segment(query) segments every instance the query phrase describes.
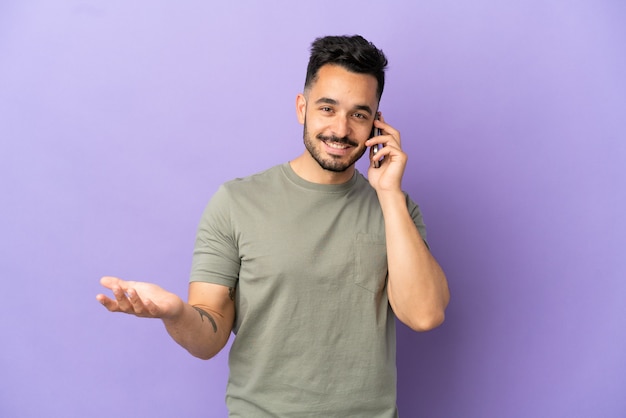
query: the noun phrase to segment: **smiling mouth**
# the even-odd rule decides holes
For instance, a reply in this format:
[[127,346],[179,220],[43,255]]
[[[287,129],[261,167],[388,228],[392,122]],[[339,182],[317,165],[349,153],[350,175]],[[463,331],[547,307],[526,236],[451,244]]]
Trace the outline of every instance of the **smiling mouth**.
[[332,149],[340,150],[344,150],[348,149],[352,147],[357,147],[358,145],[346,137],[341,138],[334,136],[326,136],[318,135],[318,139],[323,142],[326,146]]
[[326,141],[323,141],[327,146],[334,149],[343,150],[348,148],[351,146],[348,144],[330,141],[324,140]]

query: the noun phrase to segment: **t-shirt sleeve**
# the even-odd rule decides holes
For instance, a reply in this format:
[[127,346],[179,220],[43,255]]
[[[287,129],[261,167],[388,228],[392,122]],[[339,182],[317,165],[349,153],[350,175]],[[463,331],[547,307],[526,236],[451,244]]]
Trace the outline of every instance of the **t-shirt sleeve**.
[[236,287],[240,268],[240,260],[236,236],[232,220],[232,202],[227,188],[222,185],[211,199],[204,211],[198,226],[191,267],[190,282],[198,281],[224,285],[230,287]]

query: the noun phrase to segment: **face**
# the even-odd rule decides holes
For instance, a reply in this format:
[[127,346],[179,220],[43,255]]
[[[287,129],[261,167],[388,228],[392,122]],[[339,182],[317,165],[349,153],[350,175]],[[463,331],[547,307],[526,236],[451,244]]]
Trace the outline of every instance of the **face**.
[[344,172],[353,166],[366,150],[364,143],[370,136],[378,104],[376,95],[377,81],[374,76],[349,72],[342,67],[335,65],[325,65],[319,69],[317,79],[303,95],[299,95],[297,101],[298,119],[304,126],[304,144],[309,153],[322,169],[334,172]]

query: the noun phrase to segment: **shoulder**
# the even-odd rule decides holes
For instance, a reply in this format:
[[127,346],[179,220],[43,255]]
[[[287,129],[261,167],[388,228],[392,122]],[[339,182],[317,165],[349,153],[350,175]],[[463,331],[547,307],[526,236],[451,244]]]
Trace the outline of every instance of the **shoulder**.
[[260,172],[247,176],[233,179],[222,184],[221,189],[227,191],[236,193],[249,190],[256,190],[261,187],[274,184],[282,178],[284,177],[283,170],[283,164],[280,164]]
[[209,206],[216,206],[228,211],[239,210],[245,206],[252,207],[256,205],[264,204],[270,199],[284,189],[285,177],[283,171],[282,165],[277,165],[261,172],[244,177],[232,179],[222,184],[213,195],[210,200]]

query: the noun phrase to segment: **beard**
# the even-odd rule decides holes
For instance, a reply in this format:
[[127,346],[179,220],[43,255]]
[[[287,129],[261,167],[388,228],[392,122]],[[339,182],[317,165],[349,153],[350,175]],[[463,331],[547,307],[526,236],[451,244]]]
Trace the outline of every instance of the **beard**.
[[353,165],[362,157],[367,148],[363,146],[362,149],[358,149],[359,144],[348,137],[339,138],[335,136],[325,136],[319,133],[316,137],[317,140],[323,142],[331,142],[348,145],[357,148],[357,152],[355,154],[348,156],[346,161],[341,156],[324,155],[318,144],[310,136],[307,129],[306,118],[304,124],[304,130],[303,137],[305,146],[310,154],[324,170],[340,173],[345,171]]

